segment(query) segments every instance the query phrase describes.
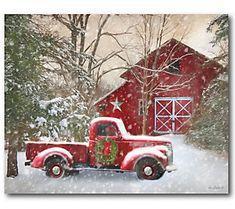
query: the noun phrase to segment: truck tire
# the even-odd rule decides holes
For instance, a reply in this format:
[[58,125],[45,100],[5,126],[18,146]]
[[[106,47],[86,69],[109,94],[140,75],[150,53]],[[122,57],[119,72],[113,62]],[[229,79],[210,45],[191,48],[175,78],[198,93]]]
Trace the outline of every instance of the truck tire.
[[147,158],[140,159],[137,163],[136,168],[136,172],[139,179],[156,180],[162,177],[165,171],[162,167],[160,163],[155,159],[150,157],[145,157]]
[[45,167],[46,169],[46,175],[53,178],[61,178],[67,176],[67,171],[65,170],[65,166],[66,164],[64,160],[57,158],[53,158],[47,162]]

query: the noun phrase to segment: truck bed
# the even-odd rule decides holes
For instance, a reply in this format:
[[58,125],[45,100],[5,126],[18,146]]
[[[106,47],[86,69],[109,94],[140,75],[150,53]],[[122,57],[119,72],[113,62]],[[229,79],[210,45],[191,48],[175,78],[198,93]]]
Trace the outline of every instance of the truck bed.
[[26,160],[31,161],[41,152],[46,149],[50,148],[57,147],[63,148],[67,150],[72,154],[74,162],[77,163],[86,163],[88,154],[87,156],[88,151],[89,143],[85,142],[44,142],[40,141],[36,142],[32,141],[28,141],[27,143],[26,141]]

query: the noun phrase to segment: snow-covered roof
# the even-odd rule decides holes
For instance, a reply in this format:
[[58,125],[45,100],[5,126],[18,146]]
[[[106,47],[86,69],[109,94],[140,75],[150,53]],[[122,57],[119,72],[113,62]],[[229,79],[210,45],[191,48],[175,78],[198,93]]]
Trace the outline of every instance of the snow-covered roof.
[[100,117],[93,119],[91,122],[91,124],[95,123],[100,121],[107,120],[111,121],[116,122],[116,123],[121,121],[122,123],[122,120],[118,118],[110,117]]
[[91,122],[91,124],[101,121],[106,121],[104,120],[109,121],[116,123],[120,131],[123,136],[128,134],[127,133],[127,132],[124,124],[122,120],[117,118],[111,117],[100,117],[93,119]]

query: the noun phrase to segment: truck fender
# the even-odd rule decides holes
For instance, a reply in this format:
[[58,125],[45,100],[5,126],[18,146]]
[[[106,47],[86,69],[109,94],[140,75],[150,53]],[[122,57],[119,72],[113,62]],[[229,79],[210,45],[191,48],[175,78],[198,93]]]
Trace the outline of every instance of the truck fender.
[[32,162],[31,167],[38,168],[44,168],[46,160],[50,157],[54,156],[58,156],[62,158],[66,163],[66,165],[70,166],[73,162],[73,158],[70,152],[67,150],[63,148],[57,147],[52,147],[54,148],[49,148],[44,150],[37,155]]
[[134,149],[127,154],[124,159],[121,165],[121,170],[132,171],[134,171],[136,163],[143,158],[148,157],[154,158],[155,159],[159,161],[164,167],[167,163],[167,156],[163,153],[162,149],[159,149],[159,146],[155,146],[151,147],[143,147]]

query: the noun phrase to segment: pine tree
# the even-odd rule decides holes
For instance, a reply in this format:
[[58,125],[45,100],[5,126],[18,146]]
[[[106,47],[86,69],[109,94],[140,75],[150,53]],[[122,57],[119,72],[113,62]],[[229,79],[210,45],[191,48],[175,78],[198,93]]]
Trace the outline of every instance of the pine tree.
[[220,51],[214,59],[224,65],[225,71],[216,78],[203,93],[203,99],[201,105],[201,112],[200,117],[194,118],[194,122],[192,128],[188,133],[186,141],[196,144],[202,148],[214,150],[220,153],[227,153],[229,148],[229,105],[228,72],[229,69],[228,64],[228,51],[229,29],[229,20],[228,15],[221,15],[211,22],[208,28],[208,31],[211,32],[215,31],[215,36],[211,43],[215,46],[221,46]]
[[36,140],[39,140],[39,138],[48,140],[53,141],[85,141],[87,136],[89,136],[89,123],[91,119],[86,113],[87,108],[85,103],[81,99],[79,94],[75,94],[65,97],[57,97],[50,100],[40,100],[39,102],[40,112],[36,118],[35,116],[35,123],[30,125],[35,131]]
[[5,134],[8,150],[7,173],[7,177],[12,176],[13,177],[18,175],[17,162],[17,151],[20,143],[27,132],[28,126],[32,120],[32,115],[38,111],[35,104],[40,98],[41,93],[44,92],[45,85],[40,75],[42,70],[43,58],[47,51],[46,43],[50,42],[50,38],[40,34],[35,25],[31,21],[31,15],[5,15]]

